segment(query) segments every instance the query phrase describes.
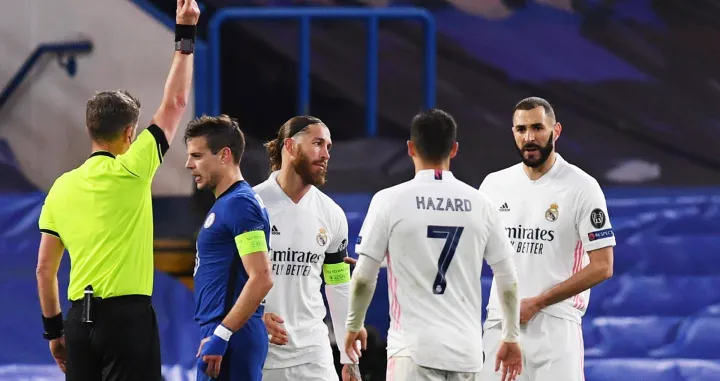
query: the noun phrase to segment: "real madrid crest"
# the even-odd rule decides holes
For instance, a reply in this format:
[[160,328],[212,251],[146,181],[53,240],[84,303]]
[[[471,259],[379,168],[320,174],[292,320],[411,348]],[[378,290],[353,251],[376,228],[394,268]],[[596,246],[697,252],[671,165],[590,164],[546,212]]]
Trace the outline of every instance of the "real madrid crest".
[[545,217],[548,221],[553,222],[557,220],[559,216],[559,212],[557,203],[552,203],[545,213]]
[[316,240],[319,245],[321,246],[325,246],[327,243],[328,239],[326,231],[324,228],[320,228],[318,235],[316,236]]

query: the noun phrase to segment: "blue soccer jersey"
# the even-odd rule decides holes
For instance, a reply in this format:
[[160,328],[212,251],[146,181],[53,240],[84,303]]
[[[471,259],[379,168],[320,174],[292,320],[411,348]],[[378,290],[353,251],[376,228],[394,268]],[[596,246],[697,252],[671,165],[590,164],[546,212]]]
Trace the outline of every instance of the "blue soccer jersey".
[[[209,212],[198,236],[196,261],[194,275],[194,288],[196,305],[195,320],[199,323],[202,337],[210,336],[235,303],[249,278],[240,258],[245,255],[268,250],[270,233],[269,216],[260,198],[246,181],[239,181],[218,197],[214,205]],[[268,349],[267,331],[262,320],[264,306],[261,304],[248,321],[230,337],[217,380],[226,381],[262,381],[262,370]],[[210,381],[209,377],[198,368],[197,381]]]
[[[246,181],[239,181],[218,197],[208,214],[198,236],[196,260],[194,274],[194,290],[196,306],[195,319],[201,326],[214,322],[219,323],[234,305],[248,279],[248,275],[242,264],[241,257],[259,251],[266,251],[269,246],[270,229],[269,216],[260,198]],[[252,317],[262,318],[262,304]]]

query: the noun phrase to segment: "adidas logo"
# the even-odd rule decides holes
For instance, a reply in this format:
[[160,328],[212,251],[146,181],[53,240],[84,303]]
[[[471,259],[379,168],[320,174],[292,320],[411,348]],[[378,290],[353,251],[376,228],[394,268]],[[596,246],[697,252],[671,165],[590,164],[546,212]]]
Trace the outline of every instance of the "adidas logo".
[[503,212],[507,212],[510,211],[510,208],[509,208],[507,203],[503,203],[501,207],[500,206],[499,211]]
[[274,224],[271,229],[271,234],[274,235],[279,235],[280,233]]

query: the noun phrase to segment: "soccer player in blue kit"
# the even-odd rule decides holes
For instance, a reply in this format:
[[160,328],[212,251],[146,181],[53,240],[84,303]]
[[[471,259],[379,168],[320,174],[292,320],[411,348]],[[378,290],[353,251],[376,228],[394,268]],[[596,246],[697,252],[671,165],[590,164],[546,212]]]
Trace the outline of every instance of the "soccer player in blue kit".
[[268,350],[268,333],[263,322],[264,299],[273,285],[268,254],[270,227],[268,214],[260,198],[242,177],[239,164],[245,146],[244,137],[236,121],[223,115],[218,117],[202,117],[189,123],[184,136],[188,157],[186,165],[193,175],[197,188],[212,191],[217,199],[208,214],[198,235],[196,260],[194,272],[194,289],[196,304],[195,320],[199,323],[203,338],[198,351],[198,381],[213,379],[232,381],[261,381],[262,370]]

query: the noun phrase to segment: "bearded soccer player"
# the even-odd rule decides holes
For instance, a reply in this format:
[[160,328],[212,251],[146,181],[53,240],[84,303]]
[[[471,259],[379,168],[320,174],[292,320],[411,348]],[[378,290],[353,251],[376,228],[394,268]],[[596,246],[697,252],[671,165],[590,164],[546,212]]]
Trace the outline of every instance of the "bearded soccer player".
[[360,329],[374,292],[381,263],[387,259],[389,297],[391,318],[387,348],[387,379],[397,381],[479,381],[483,366],[482,299],[480,281],[483,259],[492,267],[502,296],[503,320],[502,344],[490,367],[496,370],[502,365],[502,379],[513,380],[521,371],[521,351],[519,345],[519,300],[517,296],[517,278],[510,245],[500,221],[499,213],[487,197],[472,187],[455,178],[449,167],[458,150],[456,139],[457,126],[453,118],[442,110],[432,109],[416,115],[412,121],[408,152],[413,161],[416,173],[414,179],[379,192],[373,196],[356,245],[359,260],[353,274],[345,350],[353,360],[360,354],[354,347],[356,338],[365,339]]
[[[264,201],[270,215],[272,227],[272,245],[271,249],[272,269],[275,286],[267,298],[265,322],[272,336],[263,374],[263,381],[338,381],[325,320],[326,310],[320,290],[324,276],[326,294],[336,339],[345,337],[345,320],[347,315],[350,272],[347,255],[348,227],[346,216],[340,206],[318,189],[325,181],[332,142],[329,130],[320,119],[310,116],[297,116],[287,121],[280,129],[276,138],[266,144],[270,159],[272,172],[269,179],[253,188]],[[342,375],[343,381],[359,380],[359,370],[341,350]]]
[[[562,125],[557,122],[553,108],[545,99],[532,97],[520,101],[515,107],[512,128],[521,163],[487,176],[479,189],[494,201],[514,250],[514,257],[520,279],[521,319],[523,325],[524,375],[519,379],[531,381],[575,381],[584,379],[584,350],[580,320],[588,307],[590,288],[611,277],[613,272],[613,248],[616,242],[608,214],[604,195],[597,181],[579,168],[565,161],[555,150],[555,143],[562,133]],[[485,352],[490,359],[499,346],[502,313],[499,309],[498,289],[493,281],[485,329]],[[497,380],[499,375],[486,368],[482,380]]]
[[190,122],[184,136],[189,158],[186,165],[190,169],[198,189],[211,190],[217,199],[208,213],[197,239],[197,253],[194,274],[194,289],[196,304],[195,320],[199,323],[202,339],[198,353],[198,381],[213,379],[232,381],[261,381],[262,367],[267,353],[268,343],[267,331],[263,322],[263,300],[273,285],[268,254],[270,228],[268,215],[261,199],[243,179],[239,165],[245,146],[244,137],[236,121],[224,115],[219,117],[203,117]]

